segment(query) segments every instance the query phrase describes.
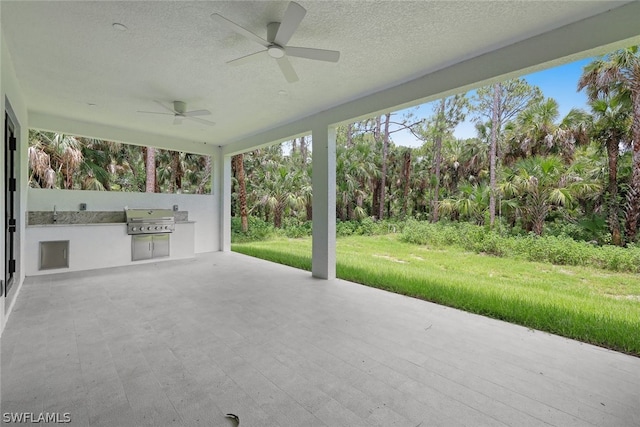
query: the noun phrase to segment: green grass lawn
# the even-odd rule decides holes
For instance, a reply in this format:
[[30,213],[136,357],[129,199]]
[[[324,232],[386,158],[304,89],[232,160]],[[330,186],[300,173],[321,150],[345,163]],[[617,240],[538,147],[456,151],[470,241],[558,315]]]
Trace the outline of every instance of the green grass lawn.
[[[340,278],[488,316],[640,356],[640,275],[608,272],[600,269],[556,265],[474,254],[453,248],[442,250],[400,242],[396,235],[380,236],[356,236],[339,238],[337,242],[337,274]],[[280,239],[231,245],[234,251],[307,270],[311,269],[311,239]]]

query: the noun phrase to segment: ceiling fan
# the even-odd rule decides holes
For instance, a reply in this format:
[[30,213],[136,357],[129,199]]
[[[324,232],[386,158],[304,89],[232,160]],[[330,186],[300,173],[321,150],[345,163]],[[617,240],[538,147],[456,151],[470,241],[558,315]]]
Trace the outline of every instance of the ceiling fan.
[[186,103],[182,101],[173,101],[173,108],[169,107],[160,101],[154,101],[170,112],[141,111],[137,111],[140,113],[152,114],[171,115],[175,116],[174,117],[173,125],[178,125],[182,124],[183,119],[188,119],[212,126],[216,123],[200,118],[199,116],[211,115],[210,111],[203,109],[199,110],[187,111]]
[[288,6],[281,22],[272,22],[267,25],[267,40],[262,38],[235,23],[216,13],[210,16],[217,22],[228,27],[237,33],[261,45],[267,49],[243,57],[232,60],[226,63],[233,65],[238,65],[266,55],[275,59],[286,80],[290,83],[298,81],[298,77],[287,57],[290,56],[330,62],[337,62],[340,55],[339,51],[300,47],[286,46],[290,39],[300,24],[306,13],[303,7],[292,1]]

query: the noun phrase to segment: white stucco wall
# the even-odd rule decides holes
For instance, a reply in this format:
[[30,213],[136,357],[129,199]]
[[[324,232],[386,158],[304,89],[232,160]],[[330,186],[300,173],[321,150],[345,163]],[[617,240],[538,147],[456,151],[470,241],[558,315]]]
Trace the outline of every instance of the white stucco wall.
[[164,208],[171,209],[173,205],[178,205],[180,211],[189,211],[189,221],[194,221],[195,253],[215,251],[219,250],[219,243],[217,221],[217,203],[214,195],[157,194],[153,193],[139,193],[92,191],[58,190],[28,188],[27,211],[52,211],[55,204],[57,211],[79,211],[79,203],[87,203],[87,211],[116,211],[123,210],[125,206],[132,208]]

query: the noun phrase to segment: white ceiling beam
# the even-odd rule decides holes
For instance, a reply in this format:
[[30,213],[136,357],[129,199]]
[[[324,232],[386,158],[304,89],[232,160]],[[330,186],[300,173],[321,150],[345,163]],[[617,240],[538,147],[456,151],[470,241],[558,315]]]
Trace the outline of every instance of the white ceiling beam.
[[120,142],[128,144],[154,147],[162,149],[173,150],[205,155],[214,155],[217,146],[213,144],[204,142],[196,142],[164,135],[142,132],[135,130],[77,120],[66,117],[56,116],[30,111],[28,115],[29,128],[55,132],[62,132],[77,136]]

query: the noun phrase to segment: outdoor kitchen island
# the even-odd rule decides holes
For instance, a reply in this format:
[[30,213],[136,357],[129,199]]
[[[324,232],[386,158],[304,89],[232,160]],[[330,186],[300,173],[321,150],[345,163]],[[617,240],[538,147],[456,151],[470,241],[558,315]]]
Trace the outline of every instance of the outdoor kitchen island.
[[[29,212],[29,223],[25,230],[26,252],[25,267],[27,276],[93,269],[188,258],[194,258],[194,236],[195,222],[187,220],[187,215],[176,216],[175,228],[169,235],[169,255],[144,260],[132,261],[132,241],[135,237],[128,233],[128,226],[123,217],[114,215],[117,222],[99,222],[77,223],[80,212],[58,212],[58,222],[39,223],[38,212]],[[67,267],[55,268],[43,268],[41,242],[51,242],[65,252],[59,256],[65,258]]]

